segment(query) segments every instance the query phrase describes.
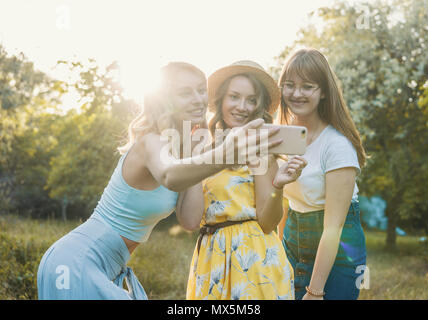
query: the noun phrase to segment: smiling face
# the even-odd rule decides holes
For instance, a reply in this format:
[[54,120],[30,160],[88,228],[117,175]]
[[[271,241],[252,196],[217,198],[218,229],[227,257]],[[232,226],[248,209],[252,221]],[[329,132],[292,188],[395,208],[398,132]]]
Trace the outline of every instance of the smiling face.
[[306,117],[311,115],[316,112],[320,101],[324,96],[321,91],[320,87],[314,82],[305,80],[298,76],[299,75],[292,74],[285,79],[283,86],[282,95],[285,102],[288,105],[290,112],[299,117]]
[[222,110],[223,120],[227,127],[231,128],[244,125],[252,119],[253,115],[257,108],[257,98],[255,89],[252,83],[247,77],[239,75],[231,79],[225,95],[224,95],[222,103]]
[[176,122],[181,126],[181,124],[184,120],[191,121],[193,125],[200,124],[206,120],[207,100],[207,88],[206,79],[199,74],[190,70],[184,69],[176,74],[174,82],[171,86],[171,101],[175,111],[173,117]]

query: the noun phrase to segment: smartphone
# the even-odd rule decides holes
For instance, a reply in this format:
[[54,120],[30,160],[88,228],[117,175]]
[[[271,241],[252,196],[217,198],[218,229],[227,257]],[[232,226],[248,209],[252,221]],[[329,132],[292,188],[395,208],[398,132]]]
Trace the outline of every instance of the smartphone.
[[260,129],[267,129],[275,127],[279,127],[280,129],[277,133],[268,138],[271,140],[282,139],[283,141],[278,145],[269,149],[267,153],[272,154],[298,155],[304,155],[306,150],[307,128],[303,126],[280,125],[274,124],[264,124]]

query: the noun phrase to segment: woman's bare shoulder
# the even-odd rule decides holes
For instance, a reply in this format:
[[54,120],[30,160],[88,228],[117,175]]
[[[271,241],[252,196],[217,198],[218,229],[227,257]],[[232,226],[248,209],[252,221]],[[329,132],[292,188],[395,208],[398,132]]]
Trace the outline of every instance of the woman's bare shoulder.
[[161,144],[162,146],[162,142],[159,135],[155,133],[150,132],[138,138],[135,142],[132,148],[136,150],[132,151],[141,159],[146,159],[148,155],[152,154]]
[[140,137],[136,140],[134,145],[133,148],[135,148],[136,152],[141,153],[145,153],[150,150],[152,145],[159,143],[160,139],[158,135],[154,133],[147,133]]

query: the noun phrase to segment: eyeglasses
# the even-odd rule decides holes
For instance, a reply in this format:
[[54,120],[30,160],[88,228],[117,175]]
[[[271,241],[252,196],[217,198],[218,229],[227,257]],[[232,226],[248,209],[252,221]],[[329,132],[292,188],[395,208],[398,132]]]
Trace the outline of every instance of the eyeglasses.
[[286,82],[280,87],[282,91],[282,92],[285,96],[289,96],[293,95],[295,90],[299,89],[302,95],[306,97],[309,97],[313,95],[315,91],[319,89],[320,87],[315,85],[309,84],[305,84],[302,86],[297,86],[292,82]]

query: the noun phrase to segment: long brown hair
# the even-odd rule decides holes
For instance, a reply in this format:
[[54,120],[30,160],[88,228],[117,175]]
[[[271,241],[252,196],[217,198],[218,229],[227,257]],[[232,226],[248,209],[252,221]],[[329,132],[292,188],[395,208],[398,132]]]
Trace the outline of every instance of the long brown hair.
[[[325,56],[319,51],[312,48],[299,50],[289,57],[284,66],[279,79],[279,86],[282,87],[286,79],[292,75],[296,75],[305,81],[317,83],[325,97],[320,100],[317,110],[321,120],[329,124],[350,140],[356,150],[360,167],[364,166],[367,157],[361,141],[360,135],[351,116],[338,84],[337,78],[330,66]],[[281,124],[291,124],[293,117],[282,95],[280,105],[277,117],[277,122]]]

